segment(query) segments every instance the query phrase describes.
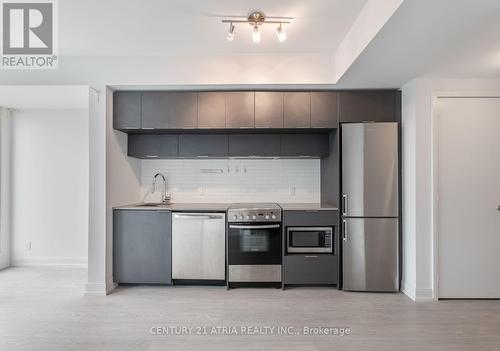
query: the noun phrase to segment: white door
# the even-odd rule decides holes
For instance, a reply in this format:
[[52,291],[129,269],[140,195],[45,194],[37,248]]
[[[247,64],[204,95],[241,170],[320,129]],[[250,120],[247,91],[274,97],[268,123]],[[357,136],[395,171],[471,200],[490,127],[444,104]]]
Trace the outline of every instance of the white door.
[[500,98],[440,98],[438,102],[437,123],[438,130],[437,143],[437,183],[439,196],[437,226],[438,234],[438,293],[440,298],[500,298],[500,211],[498,207],[500,203]]

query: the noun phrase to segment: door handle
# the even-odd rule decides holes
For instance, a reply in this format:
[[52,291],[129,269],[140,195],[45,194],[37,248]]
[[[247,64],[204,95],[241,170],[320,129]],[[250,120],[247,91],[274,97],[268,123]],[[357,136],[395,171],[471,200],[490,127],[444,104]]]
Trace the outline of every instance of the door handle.
[[343,194],[342,197],[342,212],[344,216],[347,216],[348,212],[347,205],[348,207],[348,196],[347,194]]
[[318,258],[318,256],[316,255],[307,255],[303,257],[307,258]]
[[347,222],[344,218],[343,223],[343,240],[346,244],[348,241],[348,237],[347,226]]

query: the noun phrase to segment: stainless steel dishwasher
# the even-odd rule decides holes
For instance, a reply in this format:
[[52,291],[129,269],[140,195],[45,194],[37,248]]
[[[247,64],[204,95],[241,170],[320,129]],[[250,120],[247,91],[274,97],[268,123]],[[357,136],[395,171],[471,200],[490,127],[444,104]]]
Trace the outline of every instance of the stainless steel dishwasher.
[[172,279],[185,280],[225,280],[225,243],[226,217],[225,213],[194,213],[174,212],[172,222]]

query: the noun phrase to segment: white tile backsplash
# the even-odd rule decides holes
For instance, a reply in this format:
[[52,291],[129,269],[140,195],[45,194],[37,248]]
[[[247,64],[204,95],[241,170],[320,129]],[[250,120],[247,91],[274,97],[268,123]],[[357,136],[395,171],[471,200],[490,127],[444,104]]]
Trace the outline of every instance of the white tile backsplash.
[[[320,202],[320,159],[212,159],[204,160],[179,159],[177,160],[142,160],[142,186],[144,195],[150,189],[152,178],[156,172],[160,172],[167,176],[168,189],[172,197],[172,202],[213,202],[217,203],[224,202]],[[159,194],[148,195],[145,201],[159,201]]]

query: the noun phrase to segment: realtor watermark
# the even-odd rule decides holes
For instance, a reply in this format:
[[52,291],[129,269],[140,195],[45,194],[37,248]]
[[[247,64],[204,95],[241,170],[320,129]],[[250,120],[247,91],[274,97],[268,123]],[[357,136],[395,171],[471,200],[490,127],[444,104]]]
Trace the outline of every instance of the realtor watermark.
[[1,47],[0,58],[0,68],[5,69],[17,69],[21,70],[30,69],[54,69],[58,68],[58,41],[57,0],[33,0],[29,1],[11,0],[0,0],[0,17],[1,21],[0,32]]
[[256,336],[279,335],[300,336],[298,335],[311,336],[337,336],[341,337],[351,335],[352,331],[350,327],[303,326],[301,327],[294,326],[276,325],[261,326],[257,325],[245,325],[233,326],[223,325],[205,326],[207,325],[199,326],[186,325],[180,326],[167,326],[157,325],[149,328],[149,334],[157,336],[191,336],[195,335],[204,336]]

